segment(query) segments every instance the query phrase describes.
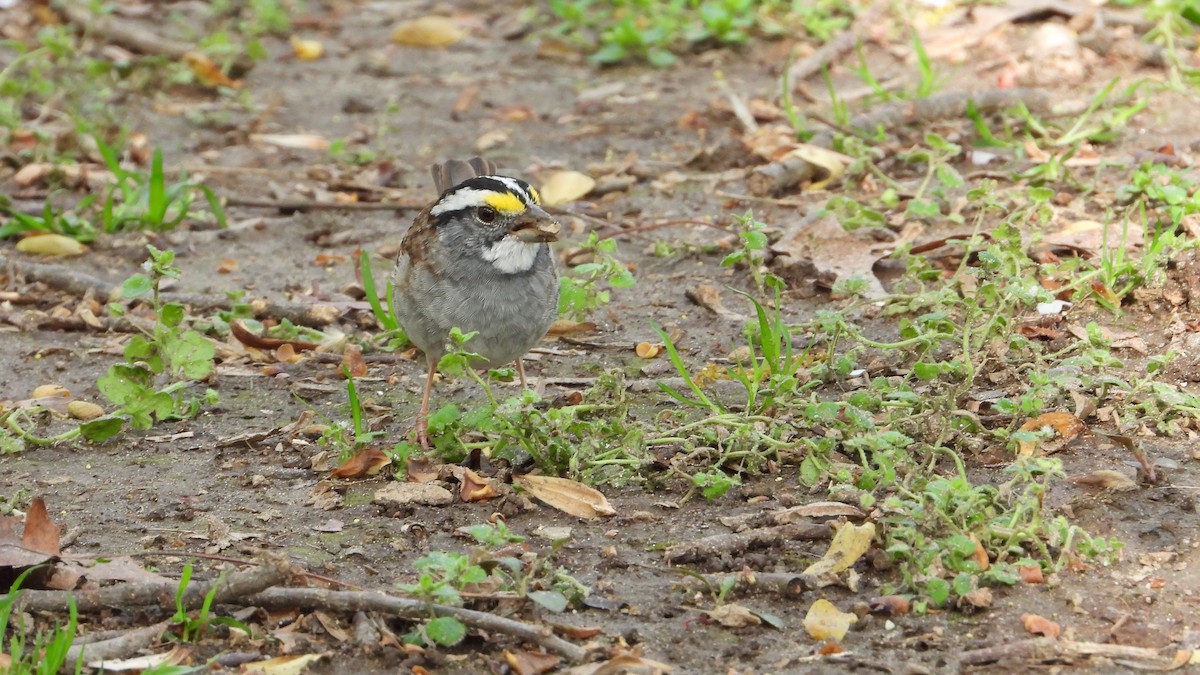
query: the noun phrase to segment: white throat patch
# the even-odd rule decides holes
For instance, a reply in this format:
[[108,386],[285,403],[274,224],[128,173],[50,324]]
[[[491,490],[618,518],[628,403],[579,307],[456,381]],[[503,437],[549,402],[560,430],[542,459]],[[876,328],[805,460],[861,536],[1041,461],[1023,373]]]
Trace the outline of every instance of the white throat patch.
[[513,235],[509,235],[482,251],[482,256],[486,261],[491,262],[496,269],[502,273],[511,274],[528,271],[533,265],[538,254],[541,244],[524,242]]

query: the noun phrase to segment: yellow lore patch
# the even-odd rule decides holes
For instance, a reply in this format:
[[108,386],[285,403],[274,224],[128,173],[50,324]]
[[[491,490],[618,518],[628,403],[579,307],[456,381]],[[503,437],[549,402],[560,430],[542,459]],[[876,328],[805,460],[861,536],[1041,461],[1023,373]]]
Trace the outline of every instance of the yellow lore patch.
[[483,200],[490,206],[501,212],[510,213],[519,213],[526,209],[524,202],[515,195],[510,192],[499,193],[499,192],[488,193]]

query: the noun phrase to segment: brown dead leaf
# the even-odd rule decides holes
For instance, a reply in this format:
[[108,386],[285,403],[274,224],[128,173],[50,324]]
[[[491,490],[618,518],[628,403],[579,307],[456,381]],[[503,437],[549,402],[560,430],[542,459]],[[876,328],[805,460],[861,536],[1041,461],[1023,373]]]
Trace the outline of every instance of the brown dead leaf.
[[352,344],[348,344],[343,351],[343,357],[339,369],[339,375],[344,378],[348,376],[356,378],[368,375],[368,367],[360,349]]
[[481,476],[476,472],[466,467],[455,466],[451,468],[455,476],[460,482],[459,496],[462,501],[467,502],[482,501],[497,498],[499,494],[491,480]]
[[430,457],[408,457],[406,464],[406,471],[409,482],[423,483],[432,481],[437,479],[441,476],[443,465]]
[[391,464],[391,459],[379,449],[369,448],[359,452],[331,472],[331,477],[346,479],[355,479],[370,475],[374,475]]
[[908,614],[910,610],[910,602],[909,598],[899,595],[887,595],[872,598],[869,604],[871,612],[887,616]]
[[839,642],[832,640],[827,640],[820,643],[817,648],[815,653],[821,656],[829,656],[844,653],[844,649]]
[[560,335],[568,335],[584,333],[591,333],[597,331],[597,325],[593,322],[578,322],[560,318],[555,320],[551,325],[547,333],[549,335],[555,336]]
[[414,20],[406,21],[396,26],[391,35],[391,40],[396,43],[408,46],[424,48],[441,48],[455,43],[463,39],[467,34],[454,19],[442,16],[425,16]]
[[858,618],[854,613],[842,613],[837,607],[827,600],[822,598],[815,601],[810,607],[803,621],[806,630],[811,637],[816,640],[833,640],[841,642],[852,624],[856,623]]
[[1134,479],[1119,471],[1111,470],[1097,470],[1086,474],[1068,477],[1069,481],[1076,485],[1118,492],[1127,491],[1137,489],[1137,484]]
[[1026,613],[1021,615],[1020,620],[1025,630],[1031,634],[1052,637],[1058,637],[1061,633],[1061,626],[1057,623],[1035,614]]
[[23,533],[21,537],[16,536],[16,525],[22,522],[20,518],[9,516],[0,517],[0,567],[22,569],[43,563],[60,555],[59,540],[61,528],[49,519],[43,497],[34,497],[25,516]]
[[523,650],[515,652],[505,650],[503,654],[505,661],[516,675],[541,675],[554,669],[561,663],[561,656],[539,652],[531,652]]
[[28,236],[22,239],[16,244],[16,248],[19,252],[39,255],[54,256],[74,256],[81,255],[87,252],[87,247],[74,238],[62,235],[50,233],[41,233]]
[[214,61],[204,54],[198,51],[191,51],[183,55],[182,59],[203,86],[210,87],[226,87],[232,89],[238,89],[242,88],[242,81],[227,76]]
[[748,317],[743,314],[730,310],[723,305],[719,288],[709,284],[699,284],[686,290],[685,295],[690,301],[720,317],[734,321],[745,321]]
[[217,268],[217,274],[229,274],[237,270],[238,266],[237,260],[232,258],[223,258],[220,262]]
[[[1057,438],[1042,442],[1040,448],[1043,454],[1051,454],[1061,449],[1085,430],[1086,426],[1081,420],[1071,413],[1063,412],[1047,412],[1026,422],[1019,428],[1023,431],[1033,431],[1048,427],[1057,432]],[[1018,441],[1018,455],[1024,457],[1031,457],[1038,448],[1039,444],[1029,441]]]
[[721,605],[714,609],[702,612],[723,626],[735,628],[756,625],[761,625],[762,621],[756,614],[746,607],[733,603]]
[[542,181],[540,192],[542,203],[547,206],[555,206],[575,201],[587,195],[595,187],[596,182],[592,177],[577,171],[564,170],[552,173]]
[[970,538],[975,545],[975,549],[973,558],[981,572],[987,571],[990,565],[990,561],[986,550],[974,533],[970,533]]
[[603,494],[594,489],[572,480],[556,477],[532,475],[514,476],[514,483],[526,490],[534,497],[551,507],[574,516],[586,519],[595,519],[612,516],[616,513]]
[[957,607],[964,610],[969,609],[985,609],[993,605],[994,599],[991,589],[986,587],[981,587],[970,591],[959,599],[957,603]]
[[874,263],[891,252],[895,245],[891,242],[881,242],[870,239],[865,231],[847,232],[835,217],[829,216],[787,233],[779,242],[772,244],[771,249],[776,255],[771,264],[775,272],[792,286],[815,283],[831,284],[837,279],[860,278],[866,282],[864,294],[867,299],[883,298],[888,294],[873,271]]
[[1033,565],[1029,566],[1019,566],[1018,571],[1021,581],[1028,584],[1040,584],[1044,582],[1044,577],[1042,568],[1038,565]]

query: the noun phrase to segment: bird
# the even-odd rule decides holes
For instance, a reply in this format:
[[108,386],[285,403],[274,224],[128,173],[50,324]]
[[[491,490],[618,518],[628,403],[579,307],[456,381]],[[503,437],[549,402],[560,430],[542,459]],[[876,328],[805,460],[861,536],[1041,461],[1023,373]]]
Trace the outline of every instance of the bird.
[[430,167],[439,198],[419,212],[403,237],[392,277],[394,315],[410,341],[426,355],[427,375],[415,425],[420,446],[429,448],[427,421],[432,390],[439,361],[446,352],[451,328],[477,333],[466,345],[466,350],[480,356],[470,364],[476,368],[497,367],[513,362],[522,387],[528,386],[520,357],[543,338],[558,315],[559,280],[550,243],[558,240],[562,225],[542,207],[540,194],[526,181],[500,174],[491,162],[476,156],[467,161],[452,160]]

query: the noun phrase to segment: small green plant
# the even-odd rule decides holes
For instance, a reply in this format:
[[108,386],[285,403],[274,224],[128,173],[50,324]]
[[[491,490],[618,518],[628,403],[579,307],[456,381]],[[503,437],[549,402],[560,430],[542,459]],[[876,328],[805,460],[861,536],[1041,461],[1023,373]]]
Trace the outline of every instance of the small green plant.
[[[418,559],[414,564],[420,575],[415,583],[398,585],[399,590],[429,603],[458,607],[463,605],[462,591],[471,585],[481,583],[487,579],[488,573],[480,566],[472,562],[470,556],[452,552],[434,551]],[[466,626],[458,619],[452,616],[438,616],[431,606],[429,618],[413,632],[404,637],[410,643],[452,646],[462,641],[466,634]]]
[[83,653],[79,654],[72,668],[69,664],[69,650],[74,642],[78,624],[78,613],[73,598],[69,600],[67,624],[62,626],[57,625],[47,633],[40,630],[34,633],[30,642],[30,634],[23,625],[25,614],[19,612],[16,616],[16,625],[13,625],[14,610],[21,595],[21,585],[33,570],[32,568],[22,573],[13,583],[8,592],[0,597],[0,654],[6,654],[8,661],[5,672],[11,675],[55,675],[62,672],[82,673],[84,668]]
[[[121,297],[128,300],[147,296],[155,315],[154,327],[142,335],[134,336],[124,348],[125,363],[114,365],[97,383],[100,392],[119,409],[134,429],[147,429],[157,420],[185,418],[195,415],[203,404],[215,402],[216,394],[210,389],[199,399],[188,395],[188,388],[209,376],[214,366],[215,348],[209,340],[196,331],[185,327],[186,310],[183,305],[163,301],[159,288],[163,279],[180,277],[180,271],[174,264],[174,252],[147,246],[150,256],[143,266],[144,272],[128,278],[121,287]],[[120,305],[113,305],[109,308],[119,315],[125,311]],[[92,440],[100,439],[85,431],[85,436]]]
[[626,288],[634,286],[636,282],[628,268],[616,258],[616,242],[612,239],[601,239],[593,232],[581,247],[581,253],[591,253],[591,261],[575,266],[569,274],[563,274],[560,279],[560,295],[558,309],[559,316],[577,321],[585,319],[592,311],[605,305],[610,301],[610,291],[600,286],[604,284],[612,288]]
[[114,182],[108,189],[102,203],[100,218],[104,232],[109,233],[143,230],[153,232],[164,232],[173,229],[185,220],[199,215],[193,208],[196,192],[206,199],[213,216],[220,226],[226,226],[224,210],[214,192],[207,186],[184,179],[168,186],[164,173],[161,149],[154,149],[149,173],[130,170],[123,166],[116,151],[98,136],[93,136],[104,163],[114,176]]
[[184,605],[183,600],[193,573],[192,563],[188,562],[183,568],[175,596],[175,604],[176,610],[170,621],[179,627],[180,633],[179,637],[182,642],[194,642],[203,637],[209,626],[211,606],[215,597],[218,586],[215,582],[205,597],[195,619],[191,616]]
[[385,342],[384,350],[393,351],[407,346],[409,342],[400,325],[394,310],[394,283],[389,279],[386,284],[384,295],[380,295],[378,286],[375,280],[369,253],[363,250],[360,254],[359,269],[365,295],[372,309],[373,314],[384,331],[377,339]]
[[96,238],[96,229],[92,222],[78,214],[86,211],[97,198],[95,195],[89,195],[78,204],[74,209],[62,211],[55,209],[48,198],[40,215],[31,214],[17,211],[6,205],[0,199],[0,211],[8,215],[10,220],[0,227],[0,239],[7,238],[31,232],[40,232],[58,234],[70,237],[87,244]]
[[738,236],[738,244],[735,250],[725,256],[721,264],[726,267],[737,265],[746,265],[760,293],[765,290],[766,276],[765,266],[769,243],[765,224],[755,219],[751,210],[739,216],[734,216],[735,230]]

